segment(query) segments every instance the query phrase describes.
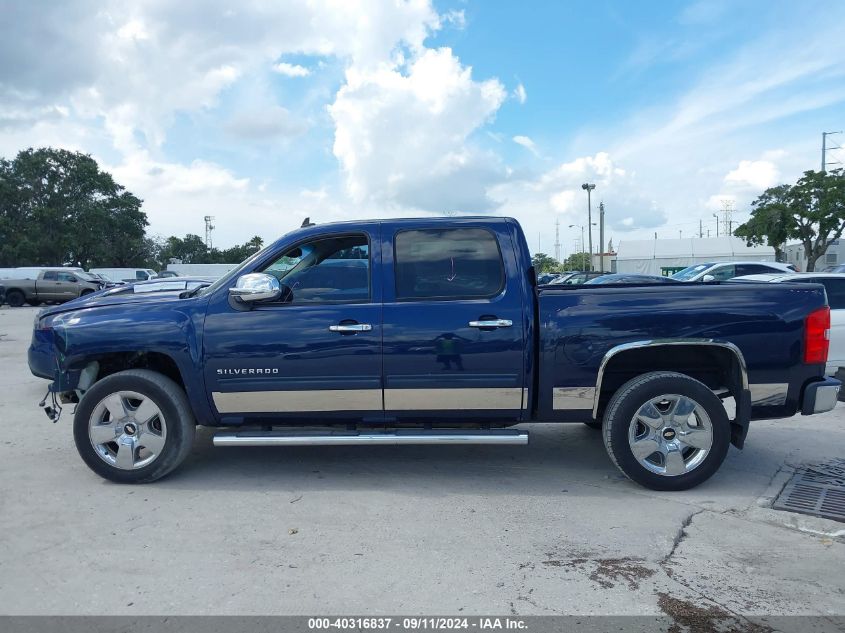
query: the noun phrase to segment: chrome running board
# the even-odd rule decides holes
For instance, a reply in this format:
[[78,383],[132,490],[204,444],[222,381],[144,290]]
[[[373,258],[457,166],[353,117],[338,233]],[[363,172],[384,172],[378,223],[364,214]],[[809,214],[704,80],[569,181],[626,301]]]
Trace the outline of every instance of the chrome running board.
[[457,431],[445,430],[408,430],[373,432],[344,431],[317,433],[262,431],[245,431],[214,434],[213,441],[214,446],[292,446],[409,445],[528,445],[528,432],[503,428],[502,430]]

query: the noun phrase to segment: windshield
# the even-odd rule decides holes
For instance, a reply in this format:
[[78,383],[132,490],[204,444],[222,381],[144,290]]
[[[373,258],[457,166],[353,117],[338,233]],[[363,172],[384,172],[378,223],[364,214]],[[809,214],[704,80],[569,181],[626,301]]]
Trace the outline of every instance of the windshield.
[[711,264],[701,264],[688,267],[672,275],[671,278],[682,281],[690,280],[691,279],[708,268]]

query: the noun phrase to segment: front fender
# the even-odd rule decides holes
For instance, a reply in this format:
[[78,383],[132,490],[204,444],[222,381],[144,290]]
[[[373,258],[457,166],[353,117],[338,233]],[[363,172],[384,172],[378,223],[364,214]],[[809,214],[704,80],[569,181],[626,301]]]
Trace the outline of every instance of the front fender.
[[52,380],[51,391],[66,392],[76,388],[80,373],[88,363],[113,354],[156,353],[165,355],[173,360],[180,373],[188,396],[198,418],[210,415],[205,403],[203,377],[201,369],[201,336],[207,302],[190,299],[136,304],[82,308],[43,317],[36,323],[28,357],[30,369],[36,376]]

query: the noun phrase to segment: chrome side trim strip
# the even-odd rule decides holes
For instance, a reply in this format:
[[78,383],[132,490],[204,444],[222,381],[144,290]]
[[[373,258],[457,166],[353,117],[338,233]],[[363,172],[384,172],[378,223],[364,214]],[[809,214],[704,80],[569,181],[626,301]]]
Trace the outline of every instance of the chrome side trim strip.
[[433,433],[372,433],[316,435],[227,433],[217,434],[212,438],[215,446],[307,446],[394,445],[441,445],[445,444],[458,445],[528,445],[528,434],[524,432],[505,433],[501,432],[469,433]]
[[757,384],[750,384],[751,400],[752,406],[779,406],[784,404],[787,398],[789,383],[759,383]]
[[382,407],[382,389],[350,389],[348,390],[299,390],[232,392],[212,392],[212,399],[219,413],[309,412],[348,411],[380,411]]
[[385,411],[420,410],[493,410],[507,409],[522,410],[522,387],[509,387],[507,388],[454,388],[432,389],[385,389],[384,394]]
[[741,350],[734,344],[729,342],[717,341],[710,339],[655,339],[630,342],[613,347],[604,356],[599,367],[593,406],[593,418],[597,418],[601,386],[605,369],[609,361],[615,356],[623,352],[641,348],[663,346],[704,346],[719,347],[727,349],[733,353],[739,365],[743,391],[749,388],[747,367]]
[[595,397],[596,387],[555,387],[553,390],[553,410],[587,410],[592,408]]

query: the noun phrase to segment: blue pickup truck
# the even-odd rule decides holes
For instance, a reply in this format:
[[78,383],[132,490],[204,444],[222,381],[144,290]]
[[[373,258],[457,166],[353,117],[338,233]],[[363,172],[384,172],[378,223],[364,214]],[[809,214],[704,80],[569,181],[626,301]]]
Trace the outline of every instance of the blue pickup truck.
[[751,420],[824,412],[835,407],[840,383],[824,375],[830,314],[823,287],[809,284],[538,285],[524,234],[515,219],[469,217],[364,221],[303,226],[278,240],[211,285],[188,289],[137,292],[133,285],[106,290],[42,311],[36,319],[29,355],[30,371],[49,381],[54,404],[75,403],[74,438],[81,457],[96,473],[115,482],[149,482],[168,474],[189,455],[197,424],[221,428],[212,441],[219,446],[275,446],[381,444],[526,444],[527,431],[513,426],[526,422],[583,423],[600,430],[612,462],[629,478],[651,489],[680,490],[700,484],[719,468],[731,444],[742,449]]

